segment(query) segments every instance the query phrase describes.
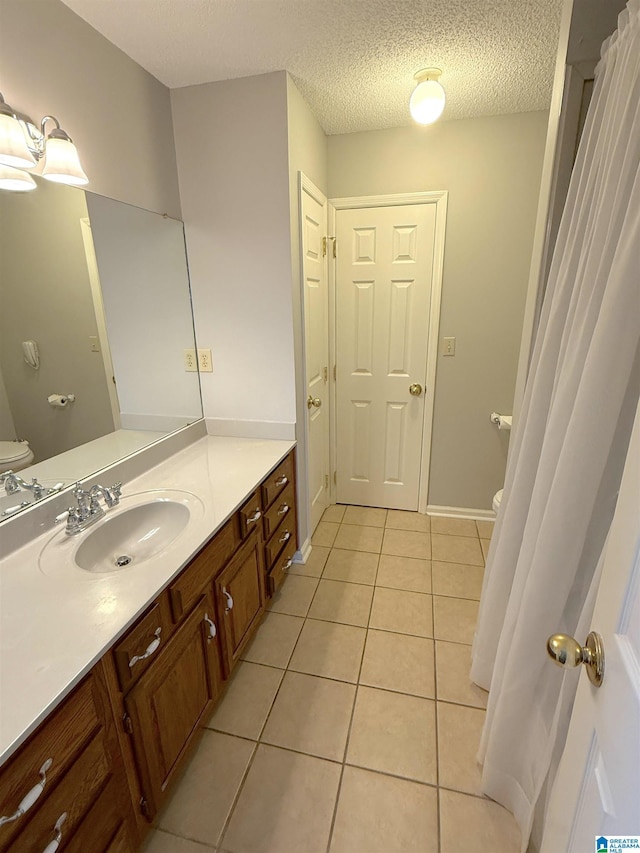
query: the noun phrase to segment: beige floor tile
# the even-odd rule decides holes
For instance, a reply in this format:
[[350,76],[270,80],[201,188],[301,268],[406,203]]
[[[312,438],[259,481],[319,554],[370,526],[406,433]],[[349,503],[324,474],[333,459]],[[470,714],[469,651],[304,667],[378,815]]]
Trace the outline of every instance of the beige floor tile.
[[439,784],[444,787],[471,794],[482,795],[481,786],[482,770],[476,760],[485,716],[485,710],[440,702],[437,702],[438,730]]
[[479,538],[490,539],[492,538],[492,536],[495,524],[495,522],[491,520],[476,520],[476,526]]
[[359,686],[355,707],[347,755],[347,763],[416,780],[436,784],[435,703],[427,699]]
[[337,523],[342,522],[346,508],[344,505],[331,505],[326,508],[324,512],[321,520],[326,522]]
[[434,595],[448,596],[480,600],[484,571],[483,567],[453,563],[432,561],[432,586]]
[[478,535],[475,521],[472,519],[467,519],[447,517],[434,517],[431,518],[431,532],[437,534],[452,535],[468,537],[477,537]]
[[199,842],[215,846],[221,833],[255,748],[255,743],[224,734],[205,730],[196,749],[158,822],[159,828],[176,835],[184,836]]
[[268,606],[270,611],[289,615],[302,617],[306,616],[318,585],[318,578],[289,575],[271,600]]
[[376,581],[377,586],[408,590],[409,591],[431,593],[431,561],[415,558],[388,555],[384,554],[380,556]]
[[283,676],[282,670],[242,661],[237,667],[229,684],[225,696],[205,726],[210,728],[247,738],[257,740],[269,713]]
[[335,547],[351,550],[379,553],[381,548],[383,532],[383,528],[346,524],[342,524],[335,540]]
[[382,553],[392,555],[425,559],[430,559],[431,555],[430,534],[412,531],[401,530],[397,530],[386,528],[382,548]]
[[384,527],[387,515],[387,509],[355,506],[348,506],[342,520],[344,524],[369,526],[374,527]]
[[494,853],[520,853],[520,833],[514,818],[507,810],[491,800],[483,799],[445,790],[440,790],[440,809],[441,853],[483,853],[487,851]]
[[151,833],[142,849],[142,853],[212,853],[213,846],[205,845],[169,834],[160,830],[156,830]]
[[434,612],[434,635],[436,639],[468,644],[472,643],[476,625],[479,605],[477,601],[439,596],[433,596]]
[[431,534],[432,560],[472,565],[483,566],[484,562],[479,539],[475,537],[463,537],[451,535]]
[[344,770],[331,846],[330,853],[414,853],[424,853],[429,850],[437,850],[438,825],[437,810],[437,793],[435,788],[361,769],[347,766]]
[[374,587],[346,582],[321,579],[308,614],[310,618],[359,626],[366,627],[368,623]]
[[366,629],[342,624],[307,619],[289,666],[290,670],[356,683],[359,672],[366,635]]
[[325,853],[328,842],[341,771],[340,764],[264,745],[260,745],[244,785],[222,843],[222,848],[233,853]]
[[286,669],[304,623],[304,619],[277,613],[267,612],[252,642],[247,646],[242,654],[242,658],[251,662]]
[[327,579],[347,581],[352,583],[375,584],[378,565],[379,555],[374,553],[333,548],[328,558],[323,574],[323,578]]
[[320,521],[317,526],[312,536],[311,542],[313,546],[317,546],[332,547],[334,543],[340,524],[332,522]]
[[471,666],[471,646],[441,641],[436,641],[436,666],[437,692],[439,700],[482,708],[487,708],[488,692],[471,682],[469,674]]
[[314,545],[308,558],[306,563],[293,563],[288,571],[289,574],[306,576],[311,577],[320,577],[322,574],[331,550],[329,547]]
[[488,558],[489,551],[491,540],[482,538],[481,537],[480,541],[483,557],[485,564]]
[[359,682],[365,685],[428,698],[435,698],[434,657],[434,645],[433,640],[382,631],[368,630],[363,661]]
[[294,672],[287,672],[261,738],[262,742],[337,761],[343,760],[356,689],[354,685]]
[[424,637],[433,637],[432,603],[430,595],[399,590],[376,587],[369,624],[371,628]]
[[416,512],[399,510],[388,510],[386,525],[387,528],[420,532],[429,533],[431,528],[431,521],[430,516]]

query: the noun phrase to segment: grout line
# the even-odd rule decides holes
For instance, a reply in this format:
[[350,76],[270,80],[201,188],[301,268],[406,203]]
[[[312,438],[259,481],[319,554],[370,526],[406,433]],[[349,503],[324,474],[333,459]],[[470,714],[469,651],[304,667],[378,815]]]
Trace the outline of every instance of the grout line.
[[241,779],[221,831],[218,836],[215,847],[222,846],[226,832],[227,831],[236,807],[244,787],[245,782],[253,765],[255,757],[257,753],[259,744],[253,741],[254,745],[251,755]]
[[146,836],[145,843],[141,849],[144,852],[152,837],[151,833],[159,832],[175,838],[190,841],[215,851],[216,849],[216,844],[212,845],[187,835],[181,835],[173,831],[161,828],[156,825],[151,825],[151,832]]
[[[439,743],[438,714],[438,704],[439,702],[437,668],[437,645],[434,638],[433,650],[434,693],[436,698],[434,718],[435,726],[436,771],[436,779],[437,783],[436,794],[436,812],[437,834],[437,852],[441,853],[441,846],[442,842],[441,838],[440,795],[440,766]],[[435,636],[435,604],[434,597],[432,594],[432,609],[433,631]]]

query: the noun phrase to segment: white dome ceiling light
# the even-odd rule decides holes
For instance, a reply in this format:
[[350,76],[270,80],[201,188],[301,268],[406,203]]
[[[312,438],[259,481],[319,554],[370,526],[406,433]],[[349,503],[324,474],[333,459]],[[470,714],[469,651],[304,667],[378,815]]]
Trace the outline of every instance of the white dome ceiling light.
[[413,77],[418,82],[411,96],[409,105],[412,118],[420,125],[429,125],[436,121],[441,115],[444,109],[446,98],[444,89],[438,80],[442,73],[441,69],[432,67],[420,70]]

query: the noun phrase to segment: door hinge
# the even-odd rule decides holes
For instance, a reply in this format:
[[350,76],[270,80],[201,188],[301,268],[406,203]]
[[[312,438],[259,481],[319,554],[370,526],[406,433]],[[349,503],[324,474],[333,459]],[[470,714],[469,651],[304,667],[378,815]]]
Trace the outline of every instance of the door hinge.
[[122,718],[123,727],[124,731],[128,734],[133,734],[133,724],[130,716],[126,712]]
[[323,237],[322,240],[322,256],[325,257],[327,252],[327,237]]
[[334,471],[333,475],[333,479],[334,485],[337,485],[337,471]]
[[149,807],[147,800],[143,797],[140,798],[139,804],[141,812],[145,818],[149,819],[150,812]]
[[323,369],[323,379],[326,384],[328,381],[328,367],[325,366]]
[[335,238],[332,238],[333,242],[333,258],[335,259],[337,256],[337,238],[333,237]]
[[329,486],[329,476],[327,473],[324,478],[324,487],[326,490]]
[[337,379],[337,365],[334,364],[333,369],[333,380],[336,381]]

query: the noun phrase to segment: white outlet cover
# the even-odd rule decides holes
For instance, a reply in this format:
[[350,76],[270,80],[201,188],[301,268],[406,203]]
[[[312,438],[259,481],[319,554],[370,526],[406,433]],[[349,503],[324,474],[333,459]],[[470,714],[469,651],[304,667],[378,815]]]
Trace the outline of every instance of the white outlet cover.
[[213,372],[213,365],[211,349],[207,348],[198,348],[198,365],[200,372]]

